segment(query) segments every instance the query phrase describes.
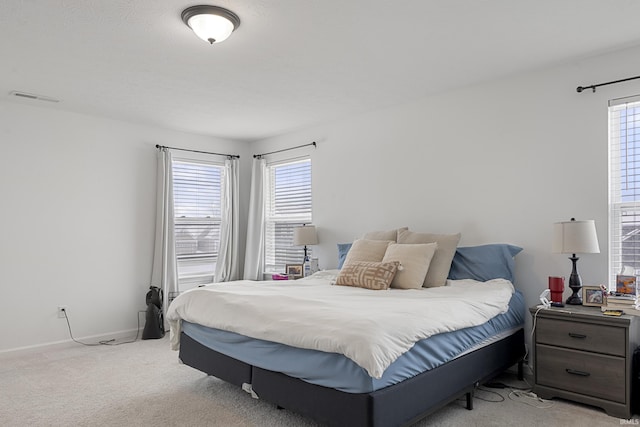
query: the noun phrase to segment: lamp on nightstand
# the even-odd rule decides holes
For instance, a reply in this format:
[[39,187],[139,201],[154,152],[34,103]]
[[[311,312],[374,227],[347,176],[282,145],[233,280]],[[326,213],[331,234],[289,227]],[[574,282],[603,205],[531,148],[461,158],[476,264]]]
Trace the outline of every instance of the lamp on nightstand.
[[293,246],[304,246],[304,261],[308,263],[307,245],[314,245],[318,244],[318,240],[316,231],[316,227],[312,225],[303,225],[294,228],[293,239]]
[[578,305],[582,305],[582,298],[580,294],[582,286],[582,282],[577,270],[577,262],[579,258],[575,256],[578,253],[600,253],[594,220],[588,220],[576,221],[574,217],[569,221],[554,223],[553,253],[564,253],[573,254],[569,258],[572,262],[572,271],[569,280],[569,286],[574,293],[567,299],[566,304]]

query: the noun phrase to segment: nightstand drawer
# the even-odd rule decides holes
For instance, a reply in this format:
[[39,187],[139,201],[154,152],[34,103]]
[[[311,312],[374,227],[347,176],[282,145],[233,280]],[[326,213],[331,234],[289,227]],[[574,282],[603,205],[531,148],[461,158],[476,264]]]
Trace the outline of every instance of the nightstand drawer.
[[536,342],[540,343],[619,356],[625,356],[627,351],[626,334],[626,329],[619,327],[601,325],[541,318],[537,320],[536,329]]
[[591,353],[575,350],[554,347],[538,344],[536,348],[536,384],[557,388],[581,394],[600,398],[625,404],[626,380],[627,376],[625,364],[625,358]]

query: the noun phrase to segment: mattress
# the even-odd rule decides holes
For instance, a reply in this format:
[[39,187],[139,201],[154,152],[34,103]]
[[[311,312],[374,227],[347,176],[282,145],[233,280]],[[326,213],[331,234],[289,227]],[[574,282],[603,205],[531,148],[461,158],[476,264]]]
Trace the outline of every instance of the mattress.
[[221,283],[192,289],[181,294],[169,306],[166,317],[170,325],[171,348],[178,351],[183,321],[232,332],[253,338],[285,344],[294,347],[342,354],[364,368],[370,376],[380,379],[387,368],[398,358],[414,346],[417,341],[439,334],[481,325],[497,315],[507,311],[509,302],[515,290],[511,282],[505,279],[494,279],[483,282],[469,279],[450,281],[447,286],[413,289],[390,289],[378,291],[348,286],[333,286],[330,277],[311,277],[285,283],[281,281],[254,282],[245,280]]
[[507,311],[492,318],[484,324],[451,332],[438,334],[417,342],[411,349],[403,354],[390,365],[379,379],[369,376],[365,370],[350,359],[340,354],[293,347],[283,344],[248,337],[238,334],[183,321],[182,331],[196,341],[218,352],[248,364],[268,370],[282,373],[309,383],[327,387],[350,393],[366,393],[378,390],[400,382],[441,365],[462,355],[491,343],[496,340],[514,333],[523,327],[526,309],[522,293],[517,291],[512,295]]

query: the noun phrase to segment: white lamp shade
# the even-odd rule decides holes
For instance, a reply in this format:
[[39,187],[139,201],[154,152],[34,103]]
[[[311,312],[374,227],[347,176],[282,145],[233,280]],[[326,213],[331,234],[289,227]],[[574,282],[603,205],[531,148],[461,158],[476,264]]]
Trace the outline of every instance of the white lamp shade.
[[301,246],[312,245],[318,244],[318,240],[316,231],[316,227],[312,225],[304,225],[306,226],[295,227],[293,237],[293,245],[297,246]]
[[555,253],[568,253],[572,254],[581,253],[600,253],[595,224],[595,220],[585,220],[579,221],[573,220],[569,221],[559,222],[554,224],[554,229],[553,246],[552,251]]
[[196,15],[188,19],[188,25],[198,37],[205,41],[214,40],[214,43],[222,42],[230,36],[234,29],[233,23],[223,16],[202,14],[200,15]]

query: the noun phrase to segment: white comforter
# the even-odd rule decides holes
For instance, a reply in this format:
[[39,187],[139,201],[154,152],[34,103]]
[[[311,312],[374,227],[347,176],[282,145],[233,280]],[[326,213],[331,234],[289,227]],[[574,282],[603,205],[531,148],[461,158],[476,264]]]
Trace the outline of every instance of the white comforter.
[[171,303],[167,315],[171,331],[171,347],[178,350],[182,320],[255,338],[286,344],[290,346],[343,354],[363,368],[374,378],[380,378],[387,367],[417,342],[432,335],[482,324],[491,318],[506,311],[514,289],[510,281],[502,279],[480,282],[469,280],[451,282],[450,286],[412,290],[393,289],[381,291],[331,285],[331,274],[323,274],[296,281],[240,281],[216,284],[190,290],[182,294]]

